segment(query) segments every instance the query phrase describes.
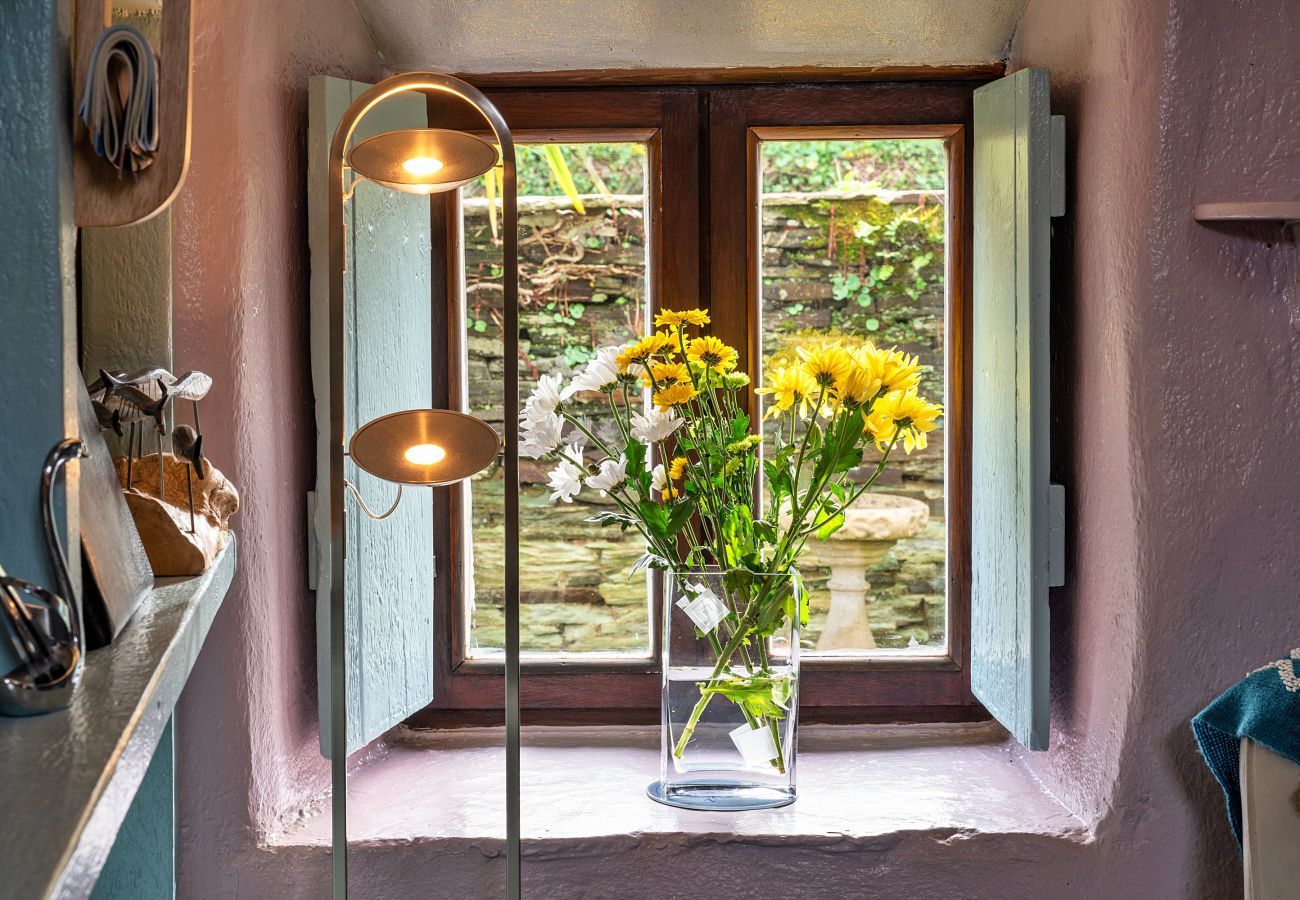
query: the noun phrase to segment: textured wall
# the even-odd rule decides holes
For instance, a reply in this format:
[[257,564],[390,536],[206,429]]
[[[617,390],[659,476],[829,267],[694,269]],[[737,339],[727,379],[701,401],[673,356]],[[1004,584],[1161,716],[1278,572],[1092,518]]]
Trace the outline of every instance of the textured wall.
[[[1053,749],[1035,760],[1044,783],[1097,829],[1087,845],[1038,836],[904,837],[856,854],[710,845],[672,857],[634,842],[614,859],[586,857],[565,866],[598,881],[644,875],[646,861],[761,867],[769,895],[820,884],[828,897],[845,884],[834,873],[869,871],[876,890],[900,897],[1232,897],[1240,894],[1240,871],[1214,788],[1191,743],[1186,719],[1234,678],[1280,654],[1295,625],[1295,470],[1300,373],[1282,296],[1293,289],[1295,256],[1265,231],[1203,227],[1190,221],[1190,203],[1248,192],[1257,198],[1294,196],[1300,188],[1295,118],[1300,62],[1291,45],[1300,9],[1285,0],[1227,3],[1192,0],[1031,0],[1013,50],[1013,64],[1051,67],[1058,111],[1069,116],[1071,190],[1057,256],[1055,477],[1071,491],[1070,584],[1053,597]],[[256,827],[278,820],[326,782],[316,746],[311,667],[311,604],[304,585],[302,496],[310,477],[311,428],[306,373],[302,139],[308,71],[370,77],[364,35],[347,3],[282,5],[273,19],[257,18],[249,0],[233,10],[199,5],[194,162],[174,215],[177,363],[214,373],[211,456],[237,481],[245,498],[241,578],[208,642],[179,715],[183,896],[321,896],[306,880],[327,873],[276,867],[273,854],[255,854]],[[385,845],[361,848],[362,866],[396,877],[419,866],[418,850]],[[644,63],[673,65],[669,51]],[[551,56],[539,68],[573,63]],[[759,53],[738,63],[768,64]]]
[[1300,8],[1285,0],[1247,3],[1200,0],[1031,0],[1013,48],[1012,64],[1052,68],[1055,106],[1070,119],[1070,210],[1057,276],[1054,475],[1071,492],[1070,585],[1053,597],[1053,751],[1040,759],[1044,781],[1085,817],[1100,819],[1096,897],[1230,897],[1240,895],[1240,866],[1222,816],[1222,799],[1194,749],[1188,718],[1229,683],[1295,645],[1300,557],[1293,546],[1299,487],[1294,474],[1300,435],[1300,340],[1288,325],[1284,295],[1294,302],[1296,251],[1276,230],[1203,226],[1190,219],[1194,200],[1295,198],[1300,191],[1300,59],[1294,52]]
[[[327,770],[318,752],[314,682],[314,615],[305,575],[305,495],[312,483],[313,433],[308,355],[305,143],[308,75],[319,73],[373,79],[379,75],[366,33],[348,0],[291,0],[273,5],[246,1],[196,4],[192,158],[185,187],[173,207],[173,249],[175,365],[212,373],[216,383],[204,405],[205,451],[240,489],[241,560],[235,584],[205,646],[177,714],[181,896],[234,897],[251,872],[258,832],[327,786]],[[270,896],[255,888],[248,896]]]
[[485,72],[609,68],[938,65],[1000,62],[1026,0],[872,0],[669,0],[452,0],[436,3],[401,0],[358,0],[357,4],[373,33],[384,60],[399,69],[430,67],[447,71]]
[[[6,385],[0,396],[0,561],[9,573],[55,589],[54,576],[43,543],[38,499],[41,467],[48,450],[66,436],[78,435],[76,412],[76,341],[71,176],[67,112],[70,108],[67,47],[71,21],[69,3],[46,0],[20,0],[0,5],[0,125],[0,169],[8,175],[0,204],[0,366]],[[7,640],[0,642],[0,670],[7,671],[15,664]],[[76,498],[77,464],[66,468],[68,496]],[[65,534],[78,535],[76,503],[72,504]],[[71,543],[72,569],[79,579],[78,546]]]

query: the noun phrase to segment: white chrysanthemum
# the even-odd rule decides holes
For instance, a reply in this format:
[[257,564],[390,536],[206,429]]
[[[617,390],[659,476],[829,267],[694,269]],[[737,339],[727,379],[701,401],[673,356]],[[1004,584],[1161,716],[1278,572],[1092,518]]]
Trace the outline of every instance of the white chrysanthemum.
[[537,418],[554,413],[561,402],[560,385],[562,381],[562,376],[558,374],[542,375],[537,385],[527,400],[525,406],[525,414],[530,418]]
[[652,408],[645,415],[631,413],[632,434],[637,440],[647,443],[664,440],[685,422],[673,409],[663,410]]
[[618,382],[619,370],[617,358],[621,348],[606,347],[599,350],[597,354],[563,391],[560,396],[562,401],[581,391],[600,391]]
[[595,475],[588,476],[586,480],[588,486],[605,493],[614,489],[626,481],[626,471],[627,461],[625,456],[621,455],[618,460],[607,459],[601,463],[599,472]]
[[561,500],[565,502],[572,502],[573,497],[578,493],[581,487],[581,477],[583,473],[579,466],[567,460],[563,460],[549,475],[549,485],[553,490],[551,497],[552,501]]
[[651,489],[656,494],[661,494],[666,488],[668,484],[668,479],[665,467],[662,463],[654,466],[652,470],[652,478]]
[[556,413],[532,417],[525,413],[521,414],[520,453],[531,458],[536,459],[554,451],[562,441],[563,419]]

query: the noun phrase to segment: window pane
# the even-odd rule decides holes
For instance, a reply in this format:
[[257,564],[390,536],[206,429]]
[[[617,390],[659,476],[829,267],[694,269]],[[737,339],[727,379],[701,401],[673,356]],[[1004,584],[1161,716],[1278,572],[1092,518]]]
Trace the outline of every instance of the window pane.
[[[925,366],[920,392],[935,402],[945,401],[945,218],[947,157],[939,139],[878,140],[764,140],[760,156],[762,195],[761,328],[764,369],[790,363],[795,345],[837,341],[846,348],[868,341],[918,355]],[[811,595],[811,622],[801,637],[806,651],[841,656],[895,650],[932,653],[945,646],[946,612],[945,448],[941,420],[926,449],[905,457],[900,448],[871,492],[858,503],[887,508],[843,529],[828,542],[810,541],[799,561]],[[856,481],[866,481],[871,469],[865,466],[853,474]],[[873,465],[878,456],[869,449],[866,464]]]
[[[541,374],[572,374],[593,357],[593,347],[622,343],[644,334],[648,327],[645,144],[609,143],[523,144],[519,146],[521,404]],[[584,489],[572,503],[551,503],[547,480],[554,463],[521,458],[521,648],[526,654],[650,655],[650,609],[647,577],[627,575],[645,547],[640,537],[583,521],[605,507],[598,492]],[[501,429],[503,360],[500,223],[499,200],[490,219],[483,179],[463,188],[468,395],[470,411]],[[471,482],[465,589],[468,656],[499,656],[503,646],[503,476],[495,467]],[[616,429],[612,417],[601,418],[602,394],[577,395],[574,402],[589,410],[598,437],[612,436]],[[576,199],[563,187],[571,180]]]

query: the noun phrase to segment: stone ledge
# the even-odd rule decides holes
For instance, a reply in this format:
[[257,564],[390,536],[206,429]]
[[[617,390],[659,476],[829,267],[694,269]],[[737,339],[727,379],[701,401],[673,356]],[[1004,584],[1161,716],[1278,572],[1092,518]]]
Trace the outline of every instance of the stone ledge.
[[[941,841],[964,840],[983,835],[1031,835],[1085,843],[1092,835],[1083,822],[1043,790],[1023,763],[1024,752],[993,724],[929,726],[810,726],[800,730],[799,801],[784,809],[735,814],[682,811],[655,804],[644,796],[645,787],[658,774],[658,728],[527,728],[523,731],[523,837],[526,857],[555,858],[569,854],[620,853],[636,847],[656,848],[714,844],[808,847],[834,851],[873,847],[919,833]],[[457,855],[472,849],[492,859],[504,851],[504,757],[501,728],[421,732],[398,728],[380,754],[350,775],[349,815],[352,848],[421,848],[416,852]],[[278,852],[328,847],[330,835],[328,805],[308,813],[301,822],[265,839],[267,848]]]

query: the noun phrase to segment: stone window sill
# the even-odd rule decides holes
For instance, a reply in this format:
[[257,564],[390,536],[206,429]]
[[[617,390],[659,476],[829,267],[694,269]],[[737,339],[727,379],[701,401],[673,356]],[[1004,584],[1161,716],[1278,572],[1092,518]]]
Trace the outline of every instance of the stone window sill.
[[[677,810],[650,801],[643,791],[658,773],[658,728],[524,728],[522,821],[525,857],[543,862],[712,843],[746,843],[833,850],[878,849],[883,839],[920,834],[941,842],[996,834],[1086,842],[1090,836],[1085,824],[1044,791],[1024,764],[1023,752],[994,724],[935,726],[807,726],[800,731],[799,799],[787,808],[736,814]],[[412,865],[427,869],[437,859],[450,866],[468,853],[480,874],[483,860],[500,860],[504,842],[504,756],[501,729],[418,732],[399,729],[387,745],[350,775],[349,822],[353,855],[378,867],[377,855],[410,852]],[[266,841],[268,851],[313,855],[330,844],[328,805]],[[440,877],[456,882],[455,873],[443,867]],[[398,862],[390,854],[387,869]]]

